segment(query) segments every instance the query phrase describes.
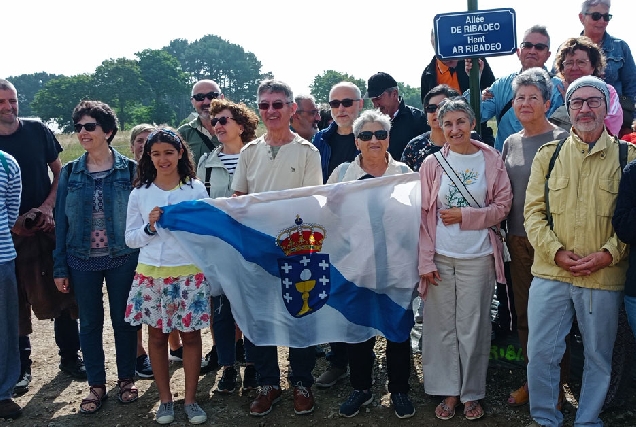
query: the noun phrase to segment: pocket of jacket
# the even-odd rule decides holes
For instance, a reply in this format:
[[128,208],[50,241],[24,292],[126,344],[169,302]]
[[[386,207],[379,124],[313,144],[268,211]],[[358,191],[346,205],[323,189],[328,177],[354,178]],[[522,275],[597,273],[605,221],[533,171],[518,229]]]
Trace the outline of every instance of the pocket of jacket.
[[618,194],[619,180],[611,179],[599,179],[599,188],[598,195],[595,201],[596,203],[596,211],[598,216],[613,216],[615,208],[617,195]]
[[551,213],[556,214],[561,214],[565,211],[567,202],[567,194],[566,190],[569,184],[569,177],[555,177],[548,181],[550,209]]

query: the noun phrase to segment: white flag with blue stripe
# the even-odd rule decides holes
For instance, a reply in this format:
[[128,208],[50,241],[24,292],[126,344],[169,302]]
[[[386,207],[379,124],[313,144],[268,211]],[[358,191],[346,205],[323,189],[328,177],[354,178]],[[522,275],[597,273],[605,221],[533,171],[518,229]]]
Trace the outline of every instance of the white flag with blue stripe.
[[159,232],[171,234],[204,272],[215,294],[225,293],[231,304],[234,318],[245,335],[255,344],[301,347],[329,342],[361,342],[379,334],[397,343],[407,340],[413,324],[411,304],[414,288],[419,280],[417,267],[420,214],[419,174],[410,173],[367,180],[249,195],[236,198],[208,199],[163,207],[164,212],[159,223]]

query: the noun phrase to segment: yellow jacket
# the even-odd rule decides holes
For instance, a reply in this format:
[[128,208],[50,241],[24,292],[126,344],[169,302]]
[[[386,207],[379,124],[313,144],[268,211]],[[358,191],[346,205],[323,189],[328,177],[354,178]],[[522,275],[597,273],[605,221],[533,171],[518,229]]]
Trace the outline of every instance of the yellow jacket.
[[[549,228],[546,217],[544,186],[549,163],[559,141],[553,141],[542,146],[538,151],[533,161],[526,195],[524,211],[524,224],[529,240],[535,251],[532,274],[538,277],[570,283],[578,287],[619,291],[623,290],[627,265],[627,246],[617,238],[611,222],[615,207],[621,173],[618,155],[619,150],[617,141],[604,131],[592,149],[572,132],[562,147],[548,182],[550,210],[553,218],[553,231]],[[575,277],[569,272],[556,265],[554,258],[557,251],[562,248],[583,256],[605,249],[613,256],[612,265],[584,277]],[[636,147],[629,143],[628,162],[636,158]]]

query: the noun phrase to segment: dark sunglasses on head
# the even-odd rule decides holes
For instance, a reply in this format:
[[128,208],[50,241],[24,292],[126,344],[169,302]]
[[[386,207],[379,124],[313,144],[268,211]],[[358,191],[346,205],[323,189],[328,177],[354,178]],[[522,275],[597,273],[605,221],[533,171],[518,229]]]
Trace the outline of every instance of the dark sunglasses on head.
[[530,49],[534,47],[536,50],[541,51],[548,49],[550,47],[547,45],[542,43],[538,43],[534,44],[526,41],[521,43],[521,48],[526,49]]
[[91,132],[95,131],[97,126],[100,124],[92,122],[94,123],[90,123],[80,124],[78,123],[74,124],[74,129],[76,133],[80,133],[83,127],[84,128],[86,129],[86,131]]
[[428,113],[435,113],[438,109],[440,105],[441,104],[427,104],[424,109]]
[[270,104],[270,103],[266,102],[261,102],[257,104],[260,111],[261,110],[268,110],[271,104],[272,109],[278,110],[282,109],[285,105],[292,103],[290,102],[285,102],[278,100],[280,101],[275,101]]
[[385,130],[379,130],[374,132],[368,131],[363,131],[358,134],[357,138],[363,141],[369,141],[371,140],[373,136],[375,136],[377,140],[386,140],[388,136],[388,132]]
[[193,93],[192,98],[199,102],[205,100],[203,99],[207,98],[210,100],[216,99],[220,96],[220,92],[216,92],[212,91],[213,92],[204,93],[200,93],[194,94]]
[[217,118],[216,117],[211,119],[211,123],[213,127],[214,126],[218,123],[219,123],[223,126],[225,126],[228,122],[228,120],[236,120],[231,117],[227,117],[224,116]]
[[591,16],[592,20],[597,21],[599,21],[603,17],[604,21],[609,22],[612,18],[612,14],[607,13],[603,14],[602,14],[598,12],[593,12],[591,13],[586,13],[585,15]]
[[355,101],[359,101],[359,99],[355,99],[345,98],[346,99],[338,100],[333,100],[329,101],[329,104],[331,108],[339,108],[341,104],[346,108],[351,107]]

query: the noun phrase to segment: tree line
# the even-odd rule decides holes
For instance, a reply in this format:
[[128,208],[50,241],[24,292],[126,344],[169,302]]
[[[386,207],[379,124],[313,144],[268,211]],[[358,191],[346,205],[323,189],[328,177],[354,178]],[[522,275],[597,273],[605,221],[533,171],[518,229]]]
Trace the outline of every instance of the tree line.
[[[216,80],[227,99],[253,106],[259,82],[273,76],[271,72],[261,72],[262,64],[253,53],[247,52],[239,45],[231,43],[215,35],[207,35],[190,43],[184,39],[175,39],[161,49],[146,49],[135,54],[135,59],[121,58],[104,60],[92,74],[80,74],[72,76],[50,74],[43,72],[7,77],[18,89],[21,116],[36,116],[46,122],[54,121],[63,132],[72,132],[71,111],[81,99],[99,99],[109,104],[116,110],[122,128],[126,129],[143,122],[154,123],[165,123],[176,126],[192,111],[190,100],[190,90],[194,82],[203,79]],[[327,103],[330,87],[341,81],[351,81],[365,93],[366,81],[341,72],[329,70],[315,77],[310,87],[310,93],[321,103]],[[400,91],[407,104],[418,106],[420,102],[419,89],[400,83]]]

